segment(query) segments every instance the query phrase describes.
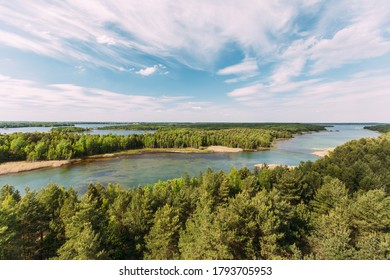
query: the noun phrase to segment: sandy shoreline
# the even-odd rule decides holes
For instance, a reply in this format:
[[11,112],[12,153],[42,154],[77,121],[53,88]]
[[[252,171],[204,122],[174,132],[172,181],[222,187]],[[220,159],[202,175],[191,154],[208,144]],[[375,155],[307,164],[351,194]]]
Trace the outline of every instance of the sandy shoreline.
[[241,152],[244,150],[241,148],[232,148],[224,146],[211,146],[207,147],[207,150],[215,152],[231,152],[235,153],[237,152]]
[[3,175],[13,173],[17,173],[21,172],[34,170],[44,168],[49,168],[60,167],[71,163],[73,161],[67,160],[55,160],[51,161],[40,161],[30,162],[26,161],[8,162],[0,164],[0,175]]
[[313,148],[314,152],[312,152],[312,154],[317,156],[322,157],[329,155],[331,151],[332,152],[335,148],[333,147],[331,148]]
[[[278,166],[282,166],[282,167],[286,166],[286,165],[280,164],[265,164],[261,163],[263,164],[255,164],[254,167],[259,168],[260,168],[260,169],[265,167],[266,165],[269,169],[273,169],[277,167]],[[292,169],[292,168],[296,168],[298,166],[287,165],[287,167],[287,168]]]

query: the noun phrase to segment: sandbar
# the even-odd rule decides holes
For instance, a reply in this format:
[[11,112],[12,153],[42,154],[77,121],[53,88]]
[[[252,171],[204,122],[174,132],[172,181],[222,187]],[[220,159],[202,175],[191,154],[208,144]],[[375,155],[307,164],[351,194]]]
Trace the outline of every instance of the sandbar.
[[232,148],[224,146],[211,146],[207,147],[207,150],[215,152],[230,152],[228,153],[232,152],[234,153],[238,152],[242,152],[244,150],[241,148]]
[[287,166],[288,169],[291,169],[297,167],[295,166],[290,165],[274,164],[266,164],[260,163],[262,164],[255,164],[254,167],[259,168],[260,168],[260,169],[265,167],[266,165],[269,169],[273,169],[279,166],[283,166],[281,167]]
[[52,160],[48,161],[38,161],[30,162],[26,161],[8,162],[0,164],[0,175],[8,174],[11,173],[15,173],[34,170],[43,168],[54,167],[58,167],[66,165],[71,163],[71,161],[69,160]]
[[329,155],[335,148],[334,147],[332,148],[313,148],[314,152],[312,152],[312,154],[317,156],[322,157]]

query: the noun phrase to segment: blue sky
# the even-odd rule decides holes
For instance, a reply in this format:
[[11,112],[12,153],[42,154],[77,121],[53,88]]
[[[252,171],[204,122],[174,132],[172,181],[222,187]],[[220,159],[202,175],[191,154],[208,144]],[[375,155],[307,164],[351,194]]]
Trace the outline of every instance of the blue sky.
[[390,2],[386,0],[323,0],[277,0],[271,1],[237,0],[177,0],[120,0],[112,1],[94,0],[32,1],[16,0],[10,1],[0,0],[0,120],[63,121],[148,121],[319,122],[390,122]]

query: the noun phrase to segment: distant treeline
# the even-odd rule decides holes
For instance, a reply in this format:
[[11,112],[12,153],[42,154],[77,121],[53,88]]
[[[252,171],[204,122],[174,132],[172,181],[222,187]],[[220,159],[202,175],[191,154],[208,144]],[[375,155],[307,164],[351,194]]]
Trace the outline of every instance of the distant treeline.
[[283,130],[245,128],[236,128],[215,130],[180,128],[165,130],[159,130],[152,134],[129,135],[125,136],[109,134],[110,135],[89,135],[73,133],[69,132],[74,128],[66,128],[56,129],[49,133],[19,133],[0,135],[0,162],[8,161],[27,160],[31,161],[40,160],[48,160],[71,159],[100,154],[116,152],[134,149],[151,148],[198,148],[213,145],[221,145],[231,147],[239,147],[245,149],[258,149],[270,147],[274,140],[280,138],[290,138],[294,135],[289,131]]
[[106,187],[92,183],[80,198],[74,190],[51,184],[38,191],[27,190],[23,196],[11,186],[5,185],[0,190],[0,259],[223,259],[349,259],[390,260],[390,134],[376,139],[362,139],[349,142],[335,149],[331,155],[313,162],[301,163],[297,168],[278,167],[271,169],[266,167],[252,171],[247,168],[233,169],[228,173],[213,171],[209,169],[195,177],[184,176],[180,178],[133,189],[123,189],[112,183]]
[[59,127],[55,127],[51,129],[51,132],[55,132],[72,133],[80,133],[87,132],[93,130],[90,128],[86,128],[71,126],[63,126]]
[[[0,128],[11,128],[32,127],[51,127],[70,126],[74,126],[78,124],[93,124],[97,126],[100,125],[104,125],[108,124],[117,125],[122,123],[114,122],[97,122],[93,123],[87,122],[40,122],[20,121],[12,121],[8,122],[0,121]],[[122,124],[126,124],[128,123],[124,123]]]
[[70,126],[74,126],[74,123],[68,122],[0,122],[0,128],[11,128],[30,127],[51,127]]
[[136,123],[138,124],[119,125],[100,127],[97,129],[106,130],[104,129],[119,130],[167,130],[181,128],[188,128],[199,129],[214,130],[225,129],[240,128],[263,129],[269,129],[274,130],[287,131],[293,133],[316,131],[326,130],[326,125],[309,124],[299,123]]
[[385,133],[390,132],[390,124],[383,124],[381,125],[365,126],[364,129],[366,129],[379,132],[381,133]]

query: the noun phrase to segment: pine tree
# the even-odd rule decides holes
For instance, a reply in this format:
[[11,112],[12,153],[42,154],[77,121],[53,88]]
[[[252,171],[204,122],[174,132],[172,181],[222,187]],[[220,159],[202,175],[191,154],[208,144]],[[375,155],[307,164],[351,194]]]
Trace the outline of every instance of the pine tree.
[[180,233],[179,247],[182,259],[208,259],[212,260],[223,259],[233,259],[233,255],[229,252],[229,248],[224,241],[232,238],[227,236],[221,231],[219,226],[216,222],[216,216],[214,212],[212,212],[212,206],[213,202],[205,193],[200,199],[194,214],[187,220],[186,227],[187,228]]
[[56,251],[60,248],[65,241],[65,225],[60,217],[62,205],[64,204],[66,192],[64,187],[60,187],[54,184],[50,184],[45,188],[41,189],[37,196],[38,199],[42,206],[44,211],[45,225],[48,227],[43,229],[44,230],[43,234],[42,247],[40,259],[48,259],[53,257],[56,255]]
[[1,194],[0,205],[0,259],[9,259],[7,260],[16,259],[21,259],[22,255],[21,232],[20,233],[19,221],[17,215],[17,202],[14,197],[12,193],[5,193],[5,192]]
[[44,214],[44,210],[42,205],[37,198],[37,194],[35,191],[31,192],[27,187],[26,192],[18,204],[17,215],[20,222],[21,234],[22,258],[27,260],[30,259],[39,259],[42,253],[44,234],[45,229],[48,227],[48,222]]
[[105,252],[101,245],[101,241],[98,233],[95,233],[92,227],[92,223],[86,222],[80,227],[79,225],[77,235],[72,235],[76,232],[72,232],[70,237],[67,241],[58,251],[58,259],[63,260],[92,260],[105,259]]
[[314,258],[324,260],[337,260],[352,259],[355,253],[353,246],[351,245],[352,241],[351,239],[352,235],[351,221],[347,209],[339,207],[335,207],[326,214],[321,215],[313,221],[313,225],[314,229],[311,237],[308,238],[314,255]]
[[171,259],[178,259],[180,254],[179,255],[178,243],[179,239],[180,223],[178,211],[170,206],[166,204],[155,213],[154,223],[149,233],[145,238],[146,245],[147,251],[145,258],[150,259],[166,260]]
[[359,259],[389,259],[390,253],[390,197],[386,195],[385,191],[381,190],[372,190],[358,195],[351,208],[352,220],[355,230],[355,245],[357,249],[356,258]]
[[348,191],[344,183],[343,183],[338,179],[327,177],[326,176],[325,181],[323,185],[317,191],[314,198],[311,202],[311,206],[313,207],[313,211],[318,215],[328,214],[331,210],[338,206],[342,207],[346,207],[348,203]]
[[253,205],[257,208],[257,213],[255,220],[259,229],[259,236],[260,258],[263,259],[282,259],[286,254],[287,245],[285,241],[286,230],[288,229],[288,222],[291,218],[292,214],[292,210],[290,204],[285,200],[278,190],[274,189],[269,192],[263,190],[256,195],[252,200]]

